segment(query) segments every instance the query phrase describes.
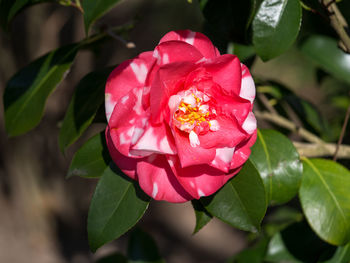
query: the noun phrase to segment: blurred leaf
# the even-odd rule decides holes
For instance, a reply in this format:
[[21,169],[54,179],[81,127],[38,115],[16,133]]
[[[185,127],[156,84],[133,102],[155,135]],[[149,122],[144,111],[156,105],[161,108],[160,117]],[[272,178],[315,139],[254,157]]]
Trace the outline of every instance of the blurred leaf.
[[206,20],[205,25],[206,32],[215,45],[222,49],[227,45],[229,41],[246,43],[249,37],[247,30],[251,21],[251,17],[255,11],[256,4],[256,0],[241,1],[221,0],[207,0],[200,3],[202,7],[203,13]]
[[111,160],[109,154],[106,143],[104,131],[96,135],[91,138],[75,153],[68,171],[67,178],[74,176],[79,176],[83,177],[88,178],[100,177],[103,173],[107,167]]
[[243,45],[236,43],[231,43],[233,42],[229,43],[227,53],[230,54],[236,55],[239,59],[241,61],[243,61],[255,55],[255,51],[253,46]]
[[113,163],[108,167],[107,167],[98,183],[91,201],[88,217],[88,235],[90,247],[93,252],[106,243],[118,238],[136,224],[140,219],[148,207],[149,201],[149,197],[143,193],[134,181],[122,174],[122,172],[117,169]]
[[33,5],[45,2],[58,2],[55,0],[4,0],[0,0],[0,22],[2,27],[6,32],[12,19],[21,11],[27,7],[29,7]]
[[229,263],[259,263],[263,262],[265,255],[268,243],[268,239],[267,238],[263,238],[256,244],[253,247],[245,249],[226,262]]
[[128,255],[129,263],[158,263],[165,262],[161,258],[159,254],[157,246],[155,242],[152,237],[140,229],[137,228],[132,231],[129,242],[128,249]]
[[282,206],[276,210],[271,213],[268,213],[268,215],[265,219],[264,228],[268,236],[272,236],[276,234],[277,232],[281,231],[290,225],[294,223],[299,222],[303,220],[303,214],[299,211],[293,208],[285,206]]
[[96,263],[128,263],[128,259],[123,255],[119,253],[113,253],[115,254],[108,255],[104,257],[99,259]]
[[323,159],[305,159],[303,162],[304,169],[301,186],[299,194],[302,207],[305,215],[309,223],[313,229],[321,238],[334,245],[343,245],[350,241],[350,197],[349,193],[350,185],[350,172],[346,168],[335,162]]
[[252,152],[250,158],[259,171],[260,175],[263,180],[268,201],[274,203],[284,203],[292,199],[296,195],[299,188],[302,172],[302,165],[299,159],[299,156],[297,151],[290,140],[279,132],[272,130],[258,130],[258,136],[257,141],[252,148]]
[[248,231],[257,232],[260,228],[260,224],[265,214],[267,205],[265,192],[263,183],[255,166],[248,160],[240,172],[236,175],[222,188],[214,195],[200,199],[205,208],[209,211],[209,213],[234,227]]
[[350,85],[350,54],[346,54],[338,48],[336,40],[326,36],[318,35],[313,35],[306,40],[301,47],[301,51],[315,63],[324,70],[337,78],[346,82]]
[[196,225],[194,230],[193,233],[194,234],[196,233],[201,229],[212,219],[212,215],[206,210],[200,201],[196,200],[192,200],[192,205],[194,209],[196,218]]
[[49,53],[34,61],[14,75],[9,81],[5,90],[4,95],[5,123],[7,132],[10,136],[14,136],[22,134],[35,127],[39,122],[42,116],[46,100],[50,94],[62,80],[66,75],[72,64],[78,49],[78,44],[72,44],[58,49]]
[[294,43],[299,31],[301,23],[301,8],[299,0],[264,0],[258,10],[253,21],[253,43],[256,51],[263,61],[266,61],[275,57],[283,53]]
[[109,74],[112,70],[112,68],[105,69],[90,73],[81,80],[76,88],[61,127],[59,137],[59,145],[62,152],[70,145],[79,138],[86,129],[92,122],[99,108],[104,103],[104,93],[105,83]]
[[84,0],[82,3],[82,7],[84,11],[84,17],[85,31],[87,35],[91,26],[95,21],[106,13],[116,5],[120,0]]
[[270,241],[267,251],[265,259],[268,262],[289,262],[293,263],[300,262],[310,262],[308,263],[316,262],[327,252],[331,254],[334,251],[335,247],[331,246],[319,239],[316,235],[310,228],[305,221],[303,221],[291,225],[282,231],[275,234]]
[[334,255],[331,259],[326,261],[321,261],[324,263],[349,263],[350,261],[350,243],[348,243],[348,244],[344,246],[338,247]]

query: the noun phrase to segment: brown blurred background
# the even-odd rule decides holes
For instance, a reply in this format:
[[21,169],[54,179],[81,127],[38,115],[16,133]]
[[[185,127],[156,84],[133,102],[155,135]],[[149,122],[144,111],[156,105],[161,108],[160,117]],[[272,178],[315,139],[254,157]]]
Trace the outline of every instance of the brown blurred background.
[[[71,70],[67,77],[50,97],[46,105],[45,114],[39,126],[25,135],[9,139],[4,131],[3,108],[1,99],[0,130],[0,262],[8,263],[60,263],[71,262],[75,263],[94,262],[102,256],[114,251],[126,252],[128,234],[98,250],[96,254],[90,253],[87,240],[86,221],[89,203],[97,181],[78,178],[64,179],[73,154],[89,136],[104,128],[101,124],[88,130],[76,144],[69,148],[65,156],[59,151],[57,138],[60,124],[63,118],[75,86],[83,76],[94,69],[117,64],[126,59],[131,58],[143,51],[152,50],[162,36],[168,31],[187,28],[197,31],[201,30],[203,19],[196,0],[192,5],[185,0],[125,0],[102,19],[97,25],[120,25],[137,18],[137,22],[128,39],[136,44],[136,49],[127,49],[124,44],[115,40],[105,44],[103,49],[96,53],[85,51],[79,53]],[[152,202],[141,223],[142,228],[155,238],[161,254],[167,262],[221,262],[247,246],[246,234],[232,228],[217,220],[213,220],[196,235],[192,235],[195,223],[195,218],[190,203],[178,205],[161,202]],[[14,73],[34,59],[59,46],[84,39],[83,19],[78,10],[53,4],[40,4],[26,10],[15,18],[11,27],[12,34],[0,33],[0,91],[2,96],[6,83]],[[260,61],[254,64],[253,73],[262,77],[268,77],[290,84],[295,88],[306,84],[312,90],[315,84],[310,72],[306,72],[298,66],[303,62],[296,50],[291,50],[292,55],[283,56],[265,64]],[[289,69],[282,71],[279,65],[289,60]],[[321,100],[314,93],[310,98],[317,101]]]

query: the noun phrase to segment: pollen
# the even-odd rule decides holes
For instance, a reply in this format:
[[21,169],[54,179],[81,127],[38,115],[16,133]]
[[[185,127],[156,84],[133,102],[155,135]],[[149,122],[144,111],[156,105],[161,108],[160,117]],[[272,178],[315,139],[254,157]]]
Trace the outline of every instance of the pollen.
[[[216,111],[214,107],[210,104],[210,100],[209,96],[196,90],[193,92],[184,96],[179,104],[178,109],[174,112],[173,119],[176,127],[177,127],[181,130],[189,133],[193,130],[196,134],[202,134],[207,133],[210,129],[211,125],[210,121],[216,119]],[[205,100],[202,98],[206,98]]]

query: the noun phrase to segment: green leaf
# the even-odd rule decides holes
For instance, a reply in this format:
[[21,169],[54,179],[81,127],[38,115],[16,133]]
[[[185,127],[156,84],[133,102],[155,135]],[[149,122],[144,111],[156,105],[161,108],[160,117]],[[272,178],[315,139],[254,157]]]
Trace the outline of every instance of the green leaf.
[[196,200],[192,200],[192,205],[194,209],[196,218],[196,225],[194,230],[193,233],[194,234],[196,233],[201,229],[212,219],[212,215],[206,210],[200,201]]
[[59,137],[59,145],[62,152],[70,145],[79,138],[82,134],[92,122],[99,108],[104,103],[104,89],[106,80],[112,69],[111,67],[106,69],[92,72],[85,76],[79,83],[74,93],[61,127]]
[[128,263],[128,259],[123,255],[119,253],[113,253],[115,254],[108,255],[104,257],[99,259],[96,263]]
[[159,254],[158,249],[155,242],[152,237],[145,232],[138,228],[136,228],[131,234],[128,247],[128,255],[129,263],[158,263],[165,262],[161,258]]
[[200,199],[205,208],[214,216],[231,225],[237,228],[248,231],[257,232],[260,228],[260,224],[265,214],[267,205],[265,192],[263,183],[254,165],[248,160],[242,169],[239,174],[235,175],[229,182],[214,195],[212,196]]
[[350,197],[349,193],[350,185],[350,172],[343,166],[333,161],[321,159],[306,159],[303,161],[304,169],[301,187],[299,193],[301,204],[305,215],[309,223],[315,232],[324,240],[335,245],[343,245],[350,241]]
[[262,238],[261,240],[252,247],[244,250],[227,261],[227,263],[259,263],[263,262],[265,255],[268,243],[268,239],[266,238]]
[[298,153],[290,140],[279,132],[272,130],[258,130],[258,136],[257,141],[252,148],[252,152],[250,158],[251,160],[257,168],[264,183],[268,201],[272,203],[284,203],[292,199],[297,193],[300,183],[302,172],[302,165],[299,159]]
[[22,134],[35,127],[39,122],[43,114],[45,103],[47,98],[50,94],[62,80],[65,76],[72,64],[78,49],[78,44],[74,44],[57,49],[47,54],[31,63],[27,66],[15,74],[9,81],[5,90],[4,95],[5,123],[7,132],[10,136],[14,136]]
[[140,219],[148,207],[149,201],[149,197],[143,193],[134,181],[124,175],[118,170],[114,164],[112,164],[108,167],[107,167],[98,183],[90,205],[88,217],[88,235],[90,247],[92,251],[96,251],[100,247],[106,243],[118,238],[136,224]]
[[320,67],[327,72],[333,75],[333,76],[350,84],[350,54],[347,54],[339,49],[337,46],[337,41],[329,37],[320,35],[313,35],[306,40],[302,45],[301,50],[305,56],[309,57],[316,65]]
[[54,0],[15,0],[17,1],[11,0],[0,0],[0,22],[3,29],[7,31],[9,24],[14,17],[21,11],[27,7],[29,7],[33,5],[45,2],[57,2]]
[[68,171],[67,178],[74,176],[79,176],[83,177],[88,178],[100,177],[103,173],[107,167],[111,160],[106,143],[104,131],[100,133],[96,135],[91,138],[75,153]]
[[121,0],[84,0],[82,3],[82,7],[84,11],[84,17],[85,31],[87,35],[91,26],[95,21],[106,13],[116,5]]
[[264,0],[260,6],[258,11],[253,21],[253,43],[256,51],[263,61],[266,61],[275,57],[283,53],[294,43],[299,31],[301,23],[301,8],[299,0]]
[[348,244],[344,246],[338,247],[333,257],[329,260],[322,262],[325,263],[349,263],[350,261],[350,243],[348,243]]
[[282,231],[277,233],[271,238],[267,251],[265,259],[268,262],[289,262],[293,263],[310,262],[317,262],[321,259],[322,255],[334,253],[335,247],[328,244],[319,239],[305,221],[303,221],[291,225]]
[[243,45],[236,43],[232,43],[232,42],[228,44],[228,49],[227,53],[236,55],[238,57],[240,61],[244,61],[251,57],[255,55],[255,51],[253,46]]

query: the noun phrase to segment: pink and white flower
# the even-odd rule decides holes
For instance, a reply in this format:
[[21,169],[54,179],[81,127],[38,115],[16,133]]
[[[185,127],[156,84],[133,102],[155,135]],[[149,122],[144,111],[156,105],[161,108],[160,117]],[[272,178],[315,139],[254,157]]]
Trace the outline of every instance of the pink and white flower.
[[210,195],[214,193],[239,171],[250,155],[250,148],[256,140],[256,120],[252,111],[255,94],[254,82],[246,66],[242,64],[235,55],[222,55],[206,36],[200,33],[185,30],[170,32],[163,37],[153,51],[142,53],[135,58],[122,63],[112,72],[107,81],[105,102],[108,125],[106,129],[107,144],[113,160],[125,174],[138,181],[141,188],[154,199],[178,203]]

